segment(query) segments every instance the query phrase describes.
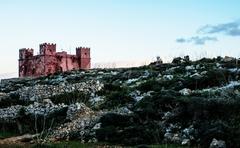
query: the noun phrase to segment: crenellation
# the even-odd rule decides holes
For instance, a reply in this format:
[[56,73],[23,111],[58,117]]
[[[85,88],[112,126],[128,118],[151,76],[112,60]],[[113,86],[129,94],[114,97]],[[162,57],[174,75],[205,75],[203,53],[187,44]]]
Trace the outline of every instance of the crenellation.
[[19,59],[28,59],[32,57],[34,52],[34,49],[30,48],[23,48],[19,50]]

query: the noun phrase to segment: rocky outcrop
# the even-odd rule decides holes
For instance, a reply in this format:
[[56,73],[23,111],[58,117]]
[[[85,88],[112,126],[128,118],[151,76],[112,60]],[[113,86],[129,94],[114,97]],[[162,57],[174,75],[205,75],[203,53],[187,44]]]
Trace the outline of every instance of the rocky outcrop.
[[19,94],[20,98],[19,98],[20,100],[33,101],[42,101],[42,99],[49,98],[49,97],[58,95],[75,91],[80,91],[86,93],[94,93],[100,90],[104,86],[98,81],[89,81],[87,82],[77,83],[75,84],[61,83],[58,85],[36,85],[29,87],[24,87],[18,90],[17,93]]
[[0,109],[0,121],[3,122],[16,122],[16,119],[22,116],[20,111],[22,111],[22,114],[26,115],[30,115],[34,117],[37,116],[46,116],[46,117],[52,114],[59,112],[65,108],[67,108],[67,105],[61,104],[57,105],[49,104],[44,104],[35,102],[35,103],[28,106],[23,106],[19,105],[13,106],[6,108]]
[[66,119],[68,119],[72,121],[79,118],[83,115],[89,115],[94,113],[93,110],[92,110],[84,104],[82,103],[74,103],[76,104],[72,104],[68,106],[67,114]]
[[18,106],[13,106],[6,108],[0,109],[0,121],[3,122],[15,122],[15,118],[16,120],[19,116],[19,112],[22,107],[21,105],[16,105]]
[[179,125],[176,125],[170,124],[170,126],[165,129],[166,131],[166,133],[164,135],[164,141],[167,143],[175,143],[183,145],[186,145],[188,146],[192,143],[190,142],[196,140],[195,138],[196,134],[196,130],[194,129],[192,125],[186,128],[182,129],[183,128]]
[[73,104],[68,107],[67,115],[67,119],[71,120],[70,121],[61,125],[54,130],[50,136],[52,141],[75,139],[77,139],[82,140],[80,141],[84,143],[87,142],[97,142],[95,131],[96,130],[100,128],[99,120],[102,114],[103,113],[97,113],[93,111],[84,104],[83,104],[75,103],[77,104]]
[[0,103],[3,99],[4,100],[8,98],[8,95],[5,93],[0,93]]

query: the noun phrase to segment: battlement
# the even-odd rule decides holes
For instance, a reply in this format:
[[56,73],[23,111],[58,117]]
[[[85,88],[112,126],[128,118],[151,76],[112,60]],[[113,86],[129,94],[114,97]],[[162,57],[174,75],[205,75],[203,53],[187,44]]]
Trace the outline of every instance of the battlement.
[[25,51],[23,50],[27,51],[31,51],[35,49],[29,48],[22,48],[18,50],[21,51]]
[[47,47],[50,47],[55,46],[56,48],[56,44],[52,43],[43,43],[39,45],[41,46],[39,47],[45,47],[43,46]]
[[76,47],[77,50],[90,50],[90,48],[86,47]]
[[76,55],[77,57],[86,58],[90,58],[90,48],[86,47],[77,47],[76,50]]
[[40,44],[40,54],[43,55],[55,55],[56,51],[56,44],[50,43],[44,43]]
[[19,50],[19,59],[28,59],[32,57],[33,57],[34,51],[34,49],[30,48],[23,48]]

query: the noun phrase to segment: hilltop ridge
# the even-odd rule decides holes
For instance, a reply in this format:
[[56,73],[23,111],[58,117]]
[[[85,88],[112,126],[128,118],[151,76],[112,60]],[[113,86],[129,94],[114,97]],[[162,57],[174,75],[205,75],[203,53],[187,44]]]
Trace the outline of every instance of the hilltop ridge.
[[179,57],[174,59],[171,63],[152,63],[147,66],[132,68],[104,69],[95,69],[84,71],[73,71],[62,73],[58,73],[44,77],[11,79],[2,80],[0,84],[0,118],[1,128],[3,132],[10,132],[19,135],[29,133],[37,136],[28,140],[37,143],[42,143],[69,140],[78,140],[84,143],[105,142],[115,144],[131,145],[152,144],[176,144],[186,146],[196,146],[207,147],[216,144],[226,147],[239,147],[240,133],[239,115],[240,111],[240,78],[239,59],[229,57],[205,58],[195,61],[191,61],[187,56],[183,58]]

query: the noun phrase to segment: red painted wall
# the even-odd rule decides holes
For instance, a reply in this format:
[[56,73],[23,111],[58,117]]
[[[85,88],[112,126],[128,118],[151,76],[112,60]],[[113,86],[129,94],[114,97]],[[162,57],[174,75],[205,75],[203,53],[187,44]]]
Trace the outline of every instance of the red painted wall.
[[78,47],[80,48],[76,48],[76,54],[80,61],[79,60],[80,66],[81,67],[83,68],[81,69],[89,69],[91,66],[91,59],[90,52],[90,48]]

